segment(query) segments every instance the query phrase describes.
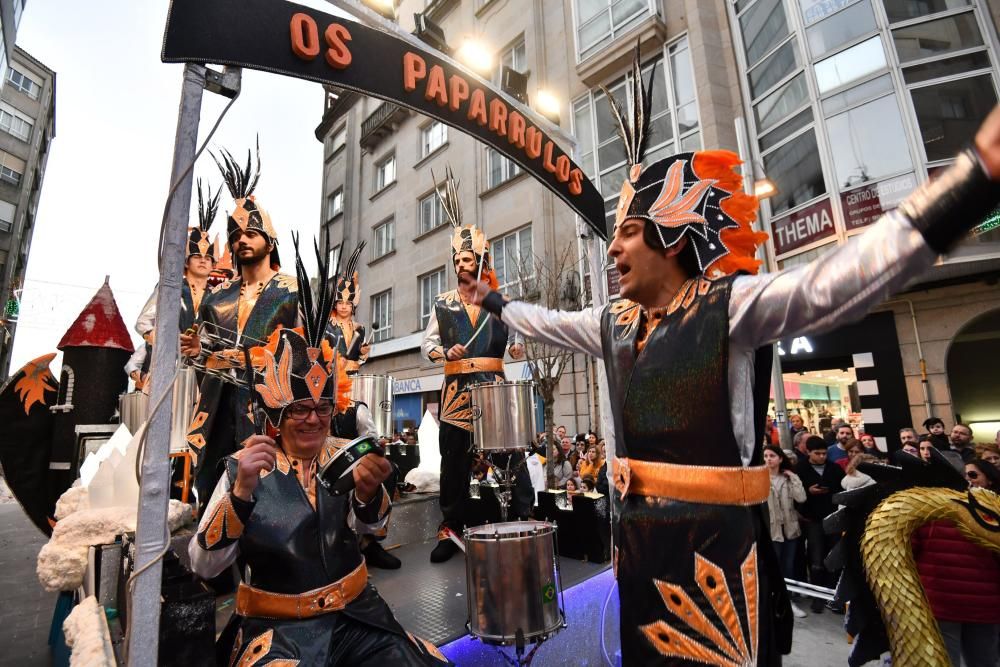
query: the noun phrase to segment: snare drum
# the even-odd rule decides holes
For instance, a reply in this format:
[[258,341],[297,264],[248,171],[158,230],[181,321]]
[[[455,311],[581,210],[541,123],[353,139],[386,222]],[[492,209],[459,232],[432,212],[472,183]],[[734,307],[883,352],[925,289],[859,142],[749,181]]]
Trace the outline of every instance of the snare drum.
[[189,366],[182,366],[178,369],[174,384],[172,402],[171,433],[169,450],[171,454],[189,451],[187,439],[188,430],[195,413],[198,401],[198,382],[195,369]]
[[536,435],[536,427],[534,403],[534,383],[530,381],[507,381],[499,382],[471,384],[468,389],[471,400],[473,436],[476,449],[483,452],[500,452],[521,451],[530,449]]
[[387,375],[354,375],[352,379],[351,398],[355,401],[364,403],[368,406],[378,437],[391,437],[393,430],[393,388],[394,378]]
[[555,526],[549,522],[531,521],[515,521],[467,528],[464,532],[468,594],[468,631],[486,643],[500,645],[514,644],[520,630],[526,643],[542,642],[565,626],[565,615],[562,603],[561,581],[555,553]]

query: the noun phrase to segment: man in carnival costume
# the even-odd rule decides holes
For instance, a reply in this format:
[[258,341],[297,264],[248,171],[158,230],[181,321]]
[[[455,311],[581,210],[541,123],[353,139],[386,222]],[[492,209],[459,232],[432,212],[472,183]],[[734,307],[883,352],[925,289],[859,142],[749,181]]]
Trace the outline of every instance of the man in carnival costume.
[[361,297],[357,263],[366,243],[361,241],[347,261],[336,281],[334,309],[330,317],[329,328],[337,343],[337,351],[345,360],[348,374],[353,376],[359,373],[360,366],[367,361],[370,346],[365,340],[366,328],[353,319]]
[[[437,296],[424,336],[422,348],[423,356],[430,361],[444,364],[444,381],[439,412],[440,430],[439,442],[441,457],[440,498],[443,520],[438,535],[438,542],[431,554],[431,562],[445,562],[458,551],[458,546],[447,536],[449,530],[460,535],[465,523],[471,470],[474,458],[471,441],[472,429],[470,396],[467,388],[470,384],[505,380],[503,358],[508,346],[513,359],[523,356],[523,347],[515,343],[513,335],[504,324],[465,299],[456,289]],[[474,281],[479,275],[493,288],[498,287],[485,234],[473,224],[463,225],[457,183],[449,167],[444,183],[436,188],[444,211],[454,230],[451,241],[453,265],[456,275],[468,274]]]
[[189,429],[188,439],[197,472],[195,484],[201,503],[207,498],[219,477],[218,462],[233,450],[235,442],[240,442],[254,431],[248,409],[249,395],[245,389],[236,386],[229,380],[242,372],[244,347],[262,344],[278,326],[289,328],[298,324],[297,283],[294,277],[279,272],[280,264],[277,246],[277,236],[269,214],[258,203],[253,195],[260,176],[259,150],[254,169],[249,151],[246,166],[242,168],[228,151],[222,151],[222,163],[216,160],[234,202],[234,209],[227,218],[228,243],[240,276],[222,283],[205,295],[200,310],[201,328],[197,333],[181,336],[182,353],[197,360],[208,371],[201,382],[201,396]]
[[448,663],[435,647],[404,631],[373,586],[368,583],[366,565],[358,546],[358,534],[372,534],[383,528],[392,505],[382,483],[390,473],[390,463],[376,452],[361,453],[351,472],[354,489],[338,495],[324,487],[316,472],[338,455],[338,445],[329,438],[331,416],[349,402],[350,383],[326,327],[331,303],[324,257],[319,257],[318,293],[314,296],[296,249],[303,327],[276,329],[265,346],[250,348],[252,389],[259,432],[243,441],[241,449],[225,458],[225,472],[216,486],[189,549],[193,570],[202,577],[212,578],[239,562],[245,577],[236,594],[234,614],[219,643],[217,653],[226,664],[339,665],[432,665]]
[[569,313],[505,299],[485,285],[463,280],[462,291],[517,332],[604,359],[617,438],[612,474],[622,503],[616,534],[623,664],[632,665],[777,665],[790,648],[791,618],[786,592],[773,552],[764,511],[770,485],[761,450],[771,364],[766,346],[780,338],[816,334],[860,317],[926,269],[997,205],[1000,191],[1000,113],[994,111],[970,146],[947,172],[921,188],[852,243],[806,265],[776,273],[756,275],[755,247],[764,237],[751,229],[757,203],[741,191],[742,177],[733,170],[739,159],[725,150],[684,153],[642,166],[649,107],[636,53],[632,77],[634,108],[631,123],[613,100],[630,169],[616,209],[614,237],[607,251],[621,275],[621,298],[602,308]]

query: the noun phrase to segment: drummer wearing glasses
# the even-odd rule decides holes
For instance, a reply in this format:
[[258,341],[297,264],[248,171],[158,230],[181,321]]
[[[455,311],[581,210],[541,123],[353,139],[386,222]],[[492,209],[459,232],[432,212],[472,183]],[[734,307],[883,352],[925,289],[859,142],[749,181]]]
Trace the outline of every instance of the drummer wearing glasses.
[[[430,361],[444,365],[444,381],[439,412],[441,461],[440,498],[443,520],[438,533],[438,542],[431,554],[431,561],[437,563],[449,560],[459,549],[448,537],[448,530],[460,536],[465,524],[471,471],[473,466],[471,404],[467,387],[473,383],[505,381],[503,358],[508,348],[513,359],[523,357],[523,346],[516,343],[513,333],[498,319],[470,302],[470,290],[458,289],[437,296],[424,336],[422,348],[423,356]],[[452,257],[456,276],[467,274],[472,282],[479,276],[495,289],[499,286],[492,267],[485,233],[472,224],[463,225],[458,195],[458,183],[448,168],[446,181],[436,189],[443,208],[454,229],[452,237]]]

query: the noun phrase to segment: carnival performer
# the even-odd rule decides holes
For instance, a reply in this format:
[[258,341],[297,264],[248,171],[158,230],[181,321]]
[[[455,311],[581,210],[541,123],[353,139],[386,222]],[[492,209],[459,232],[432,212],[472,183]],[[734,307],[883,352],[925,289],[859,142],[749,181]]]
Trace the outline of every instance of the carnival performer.
[[[205,192],[200,178],[197,182],[199,225],[189,227],[183,283],[181,287],[181,308],[179,318],[179,328],[182,333],[192,330],[198,318],[198,313],[202,300],[208,289],[208,280],[216,265],[215,245],[209,238],[209,231],[218,211],[221,187],[213,194],[210,186]],[[143,385],[148,385],[147,377],[152,357],[152,347],[155,337],[157,290],[156,287],[141,310],[134,327],[145,342],[143,356],[138,350],[125,369],[136,383],[137,390]]]
[[248,156],[246,167],[241,167],[227,150],[221,152],[223,163],[216,160],[227,187],[234,200],[234,209],[227,218],[228,243],[239,273],[237,278],[221,283],[204,297],[199,313],[202,324],[197,334],[181,334],[181,352],[213,372],[205,374],[200,384],[200,399],[187,435],[196,471],[195,487],[202,503],[208,497],[219,478],[218,462],[233,450],[235,442],[240,442],[254,431],[248,411],[249,393],[232,383],[232,379],[243,373],[243,347],[262,344],[277,327],[295,327],[298,322],[297,283],[294,277],[280,272],[276,233],[269,214],[258,203],[253,195],[260,176],[259,150],[254,169]]
[[756,275],[755,247],[764,236],[751,230],[757,201],[742,192],[737,155],[723,151],[684,153],[642,166],[650,108],[636,53],[632,77],[634,108],[631,123],[609,93],[630,167],[616,208],[614,235],[607,252],[620,274],[621,298],[602,308],[563,313],[504,298],[484,284],[462,279],[465,294],[519,333],[605,360],[617,441],[612,470],[622,504],[617,527],[617,566],[624,665],[780,664],[780,654],[790,651],[790,608],[762,509],[770,488],[761,453],[771,364],[764,346],[785,337],[815,334],[857,319],[930,266],[997,205],[1000,175],[1000,112],[994,110],[976,137],[975,145],[962,152],[948,171],[924,186],[855,240],[806,265],[775,273]]
[[370,344],[365,340],[366,330],[364,326],[355,321],[354,317],[361,297],[357,264],[366,243],[362,240],[357,246],[340,272],[336,282],[334,311],[330,315],[329,328],[337,343],[337,351],[346,361],[348,375],[357,375],[361,365],[366,362],[370,351]]
[[[465,523],[471,471],[474,457],[471,440],[472,428],[470,396],[466,388],[473,383],[505,381],[503,356],[508,348],[513,359],[523,356],[523,348],[504,324],[465,299],[459,291],[453,290],[437,296],[424,334],[422,355],[431,362],[444,364],[444,381],[439,412],[440,431],[439,444],[441,457],[440,498],[443,520],[438,532],[438,542],[431,554],[431,561],[437,563],[447,561],[460,549],[448,536],[448,530],[460,535]],[[479,274],[493,288],[498,287],[485,234],[473,224],[463,225],[457,182],[448,167],[445,182],[437,186],[437,193],[446,216],[453,226],[452,259],[456,275],[468,274],[474,280]]]
[[316,299],[297,256],[304,327],[275,330],[266,346],[251,348],[255,402],[270,435],[252,435],[242,442],[242,449],[226,457],[224,470],[189,548],[193,570],[202,577],[213,578],[236,562],[242,565],[245,580],[237,590],[234,615],[222,637],[233,639],[217,652],[229,658],[227,664],[348,665],[423,665],[448,664],[434,646],[404,631],[374,587],[368,583],[366,565],[358,546],[358,534],[378,533],[387,520],[392,505],[382,482],[390,475],[390,464],[382,455],[363,455],[353,470],[354,490],[341,496],[331,493],[317,479],[317,470],[337,454],[337,445],[329,439],[331,415],[347,405],[351,384],[335,352],[334,342],[326,330],[331,296],[322,258]]

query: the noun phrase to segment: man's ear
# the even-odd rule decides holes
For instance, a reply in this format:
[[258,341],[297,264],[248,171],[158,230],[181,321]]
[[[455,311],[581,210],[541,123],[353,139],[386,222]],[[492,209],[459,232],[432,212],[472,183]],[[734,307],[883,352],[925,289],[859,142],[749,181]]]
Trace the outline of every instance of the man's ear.
[[664,257],[671,257],[676,256],[685,248],[688,243],[688,239],[686,236],[682,236],[678,242],[671,246],[665,249],[664,253]]

